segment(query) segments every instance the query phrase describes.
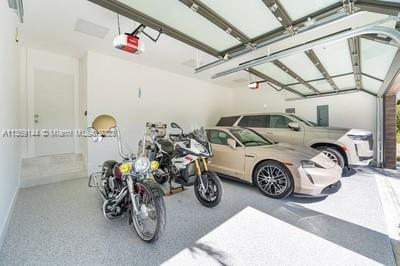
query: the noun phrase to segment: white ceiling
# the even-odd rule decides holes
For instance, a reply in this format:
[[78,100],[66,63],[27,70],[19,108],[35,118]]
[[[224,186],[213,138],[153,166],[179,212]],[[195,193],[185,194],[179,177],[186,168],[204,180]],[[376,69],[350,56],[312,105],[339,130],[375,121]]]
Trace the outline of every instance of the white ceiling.
[[[210,74],[195,75],[193,70],[196,66],[196,59],[199,58],[199,62],[204,63],[217,59],[165,35],[161,36],[160,40],[156,43],[144,37],[146,52],[139,55],[132,55],[115,49],[112,44],[114,37],[118,36],[117,18],[116,14],[85,0],[35,0],[33,1],[24,1],[25,20],[20,29],[20,44],[27,47],[37,48],[80,58],[89,50],[117,57],[137,63],[147,65],[176,73],[210,81]],[[74,30],[79,19],[99,25],[109,30],[105,38],[101,39],[78,32]],[[211,82],[225,86],[242,86],[247,83],[248,74],[242,73],[233,77]],[[131,32],[139,24],[121,16],[121,32]],[[245,82],[239,83],[232,81],[243,77]],[[158,32],[146,29],[154,37]]]
[[[167,36],[163,34],[156,44],[144,37],[146,52],[139,55],[131,55],[115,49],[112,45],[113,38],[118,35],[116,14],[85,0],[37,0],[33,1],[24,1],[25,21],[20,30],[20,43],[24,46],[43,49],[80,58],[89,50],[113,56],[180,74],[212,82],[219,85],[231,87],[246,86],[248,79],[248,73],[238,73],[214,80],[209,79],[211,75],[230,65],[234,65],[240,62],[287,48],[305,41],[351,27],[361,26],[380,19],[385,16],[368,13],[361,13],[316,30],[312,30],[307,33],[296,35],[289,39],[233,60],[221,67],[194,75],[193,70],[199,61],[201,65],[216,59],[189,46]],[[109,30],[104,39],[90,36],[73,30],[79,19],[99,25]],[[121,18],[121,32],[131,32],[138,24],[126,18]],[[156,35],[154,31],[148,30],[149,34]]]

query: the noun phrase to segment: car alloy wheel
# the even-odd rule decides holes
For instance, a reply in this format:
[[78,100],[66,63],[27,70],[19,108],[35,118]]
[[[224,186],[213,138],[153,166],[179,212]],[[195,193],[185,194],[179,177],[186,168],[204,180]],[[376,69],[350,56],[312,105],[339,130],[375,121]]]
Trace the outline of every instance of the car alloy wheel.
[[323,154],[324,154],[335,163],[338,164],[338,159],[332,152],[325,150],[324,149]]
[[263,166],[259,168],[256,174],[256,181],[258,186],[262,192],[269,196],[274,197],[280,197],[284,195],[287,190],[288,186],[290,186],[290,180],[287,174],[282,168],[271,164]]
[[329,147],[321,146],[323,147],[317,147],[318,151],[319,150],[335,163],[339,165],[342,168],[346,167],[345,166],[345,160],[342,154],[337,149]]

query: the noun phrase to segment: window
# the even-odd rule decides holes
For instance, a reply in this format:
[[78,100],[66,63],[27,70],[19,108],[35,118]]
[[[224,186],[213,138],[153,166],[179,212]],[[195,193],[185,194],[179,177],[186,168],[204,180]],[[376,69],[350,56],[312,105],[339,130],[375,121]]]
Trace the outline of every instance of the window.
[[258,146],[269,145],[274,143],[266,139],[254,131],[249,129],[243,129],[239,128],[237,129],[231,129],[230,131],[241,143],[247,147],[250,146]]
[[233,126],[235,122],[239,119],[240,116],[232,116],[228,117],[222,117],[217,124],[217,126]]
[[317,124],[311,121],[309,121],[303,118],[293,114],[290,114],[291,117],[309,126],[313,126],[315,127],[316,125]]
[[294,114],[295,112],[295,108],[288,108],[284,111],[287,113]]
[[230,137],[231,138],[228,134],[222,131],[216,130],[209,130],[207,135],[209,139],[209,141],[213,144],[224,145],[228,145],[227,141]]
[[280,115],[271,115],[270,118],[270,128],[288,128],[288,123],[293,122],[290,119],[284,116]]
[[266,115],[250,115],[248,116],[244,116],[241,120],[238,125],[244,127],[266,128],[268,127],[268,116]]

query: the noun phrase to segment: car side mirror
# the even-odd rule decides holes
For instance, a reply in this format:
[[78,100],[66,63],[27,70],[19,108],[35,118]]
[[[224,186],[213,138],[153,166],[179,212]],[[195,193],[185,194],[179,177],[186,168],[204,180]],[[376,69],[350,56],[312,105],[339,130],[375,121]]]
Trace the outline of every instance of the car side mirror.
[[289,128],[295,131],[300,131],[300,124],[296,122],[290,122],[288,125]]
[[230,138],[227,140],[227,144],[233,149],[237,149],[236,143],[237,145],[237,143],[234,139]]

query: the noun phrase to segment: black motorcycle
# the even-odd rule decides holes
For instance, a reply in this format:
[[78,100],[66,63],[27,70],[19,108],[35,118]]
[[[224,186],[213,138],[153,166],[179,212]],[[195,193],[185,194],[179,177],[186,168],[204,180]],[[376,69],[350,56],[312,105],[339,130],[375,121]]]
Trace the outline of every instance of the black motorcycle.
[[94,173],[89,177],[89,187],[95,187],[104,200],[103,207],[103,213],[106,218],[112,220],[121,217],[126,211],[129,215],[129,225],[131,225],[141,239],[147,242],[154,242],[160,237],[164,230],[166,221],[166,213],[163,192],[160,187],[151,177],[151,171],[157,170],[158,162],[150,162],[148,158],[144,156],[137,158],[132,154],[127,154],[123,153],[120,135],[120,132],[113,117],[104,115],[96,118],[92,127],[92,132],[95,141],[99,141],[104,137],[114,133],[117,138],[119,146],[119,151],[122,158],[121,162],[110,160],[104,163],[100,172]]

